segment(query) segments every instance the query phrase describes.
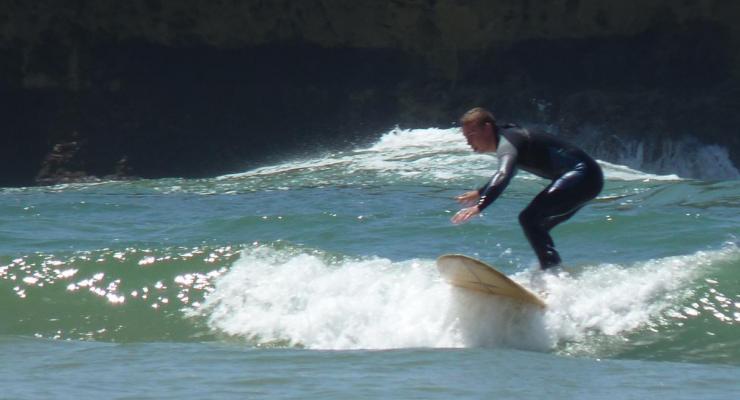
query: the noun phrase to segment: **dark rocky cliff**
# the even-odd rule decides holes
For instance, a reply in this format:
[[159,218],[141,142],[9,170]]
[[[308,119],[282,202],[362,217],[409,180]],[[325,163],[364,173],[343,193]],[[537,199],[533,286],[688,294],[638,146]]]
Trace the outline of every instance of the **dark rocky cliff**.
[[585,146],[607,158],[631,139],[646,143],[645,160],[660,158],[662,144],[684,138],[700,144],[717,144],[727,149],[735,165],[740,165],[739,113],[740,99],[740,1],[608,0],[497,1],[417,0],[375,1],[308,0],[302,1],[69,0],[1,1],[0,6],[0,158],[0,186],[23,185],[105,177],[206,176],[234,171],[317,147],[332,148],[367,139],[397,124],[403,127],[449,126],[465,110],[478,104],[489,107],[506,120],[534,121],[581,140]]

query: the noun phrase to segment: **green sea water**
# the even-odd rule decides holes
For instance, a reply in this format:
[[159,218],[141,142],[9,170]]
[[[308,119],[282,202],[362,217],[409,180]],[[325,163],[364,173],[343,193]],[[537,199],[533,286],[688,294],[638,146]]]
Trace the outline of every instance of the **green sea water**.
[[[664,398],[738,398],[740,370],[740,187],[736,181],[705,181],[654,175],[602,161],[607,183],[600,197],[552,233],[566,264],[565,269],[541,274],[518,225],[517,214],[547,182],[526,173],[519,173],[502,197],[479,218],[458,227],[448,221],[458,208],[452,197],[485,181],[496,168],[496,157],[471,153],[454,128],[390,131],[372,145],[343,152],[312,155],[233,175],[201,180],[168,179],[0,189],[0,398],[379,398]],[[491,263],[543,297],[549,306],[543,312],[501,299],[455,289],[440,280],[433,261],[443,253],[464,253]]]

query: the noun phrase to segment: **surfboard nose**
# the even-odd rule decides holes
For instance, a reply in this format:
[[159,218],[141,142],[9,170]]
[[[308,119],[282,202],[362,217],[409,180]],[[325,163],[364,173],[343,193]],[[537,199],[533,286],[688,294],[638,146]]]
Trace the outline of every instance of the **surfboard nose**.
[[546,308],[546,303],[536,295],[491,266],[474,258],[459,254],[446,254],[437,258],[437,267],[443,279],[452,285],[493,295],[503,296],[526,303]]

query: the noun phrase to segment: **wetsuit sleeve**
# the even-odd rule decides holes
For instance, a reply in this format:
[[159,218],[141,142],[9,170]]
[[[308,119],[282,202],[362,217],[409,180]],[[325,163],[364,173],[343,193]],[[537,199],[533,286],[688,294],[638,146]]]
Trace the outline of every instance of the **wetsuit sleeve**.
[[501,142],[497,151],[497,155],[499,159],[499,167],[497,171],[493,176],[487,185],[478,190],[481,196],[477,204],[478,208],[482,211],[497,199],[507,186],[516,173],[516,164],[518,153],[515,147],[509,142],[502,138]]

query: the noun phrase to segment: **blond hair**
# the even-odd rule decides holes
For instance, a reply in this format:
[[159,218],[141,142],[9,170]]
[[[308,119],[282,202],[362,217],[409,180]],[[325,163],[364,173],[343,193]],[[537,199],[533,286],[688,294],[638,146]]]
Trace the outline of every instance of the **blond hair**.
[[461,126],[470,123],[474,123],[480,126],[486,123],[490,123],[495,126],[496,121],[494,116],[491,112],[484,108],[480,107],[476,107],[464,113],[460,120]]

